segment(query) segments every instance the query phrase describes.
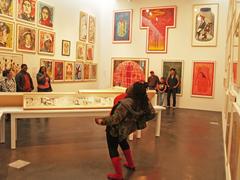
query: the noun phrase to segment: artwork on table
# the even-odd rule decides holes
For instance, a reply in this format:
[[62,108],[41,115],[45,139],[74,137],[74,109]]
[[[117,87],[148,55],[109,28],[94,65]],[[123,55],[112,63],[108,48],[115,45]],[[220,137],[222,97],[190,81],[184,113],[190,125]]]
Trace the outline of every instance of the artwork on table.
[[39,54],[54,55],[55,51],[55,33],[53,32],[41,30],[39,30],[39,40],[38,42]]
[[11,53],[5,53],[1,52],[0,55],[0,79],[2,78],[2,74],[4,70],[8,69],[12,69],[12,70],[15,76],[21,69],[21,66],[23,62],[23,55],[19,54]]
[[54,7],[50,5],[40,1],[38,1],[38,25],[43,27],[52,28],[53,28],[54,16]]
[[134,83],[141,80],[146,81],[147,81],[148,71],[148,59],[144,58],[121,58],[116,57],[112,58],[112,78],[111,83],[112,81],[112,86],[117,86],[126,87],[126,88],[130,86]]
[[86,60],[86,43],[82,42],[83,41],[78,41],[76,45],[76,59],[79,60]]
[[71,41],[66,40],[62,40],[62,55],[65,56],[70,56]]
[[60,82],[64,81],[64,61],[54,61],[54,82]]
[[168,77],[170,72],[170,69],[173,68],[176,70],[176,75],[178,76],[180,83],[178,89],[177,87],[177,92],[178,94],[182,94],[183,84],[182,85],[183,75],[183,61],[173,61],[165,60],[167,61],[163,61],[163,69],[162,73],[163,71],[163,76],[166,81]]
[[87,34],[88,30],[87,32],[88,22],[88,14],[82,11],[80,11],[80,19],[79,34],[79,40],[81,40],[85,42],[86,42],[87,38]]
[[84,66],[83,62],[75,62],[74,71],[74,80],[76,81],[80,81],[84,79],[84,78],[83,75],[84,77],[83,71],[84,73]]
[[96,18],[93,16],[89,15],[88,31],[88,42],[91,43],[95,43],[96,26]]
[[192,42],[192,46],[217,46],[217,37],[218,17],[218,4],[202,4],[198,5],[194,5],[193,8],[193,17]]
[[36,42],[37,32],[35,28],[34,27],[26,26],[25,26],[18,24],[17,27],[17,51],[28,52],[35,53],[36,51]]
[[84,80],[89,80],[90,78],[90,64],[84,64]]
[[233,72],[232,70],[233,74],[233,83],[236,84],[237,82],[237,72],[238,74],[237,69],[238,71],[237,67],[238,63],[234,62],[233,65],[232,69],[233,67]]
[[131,42],[132,28],[132,10],[121,10],[119,11],[114,11],[114,15],[113,30],[113,43],[129,43]]
[[201,97],[213,97],[214,89],[214,82],[215,66],[215,62],[211,61],[207,62],[194,61],[193,64],[193,69],[192,88],[192,96]]
[[13,50],[14,48],[14,34],[15,36],[14,27],[14,23],[10,22],[0,19],[0,49],[3,50]]
[[53,76],[53,60],[49,59],[41,59],[40,62],[40,66],[45,66],[47,71],[47,73],[51,79],[52,81],[54,77]]
[[141,11],[141,15],[140,28],[142,29],[146,29],[147,31],[146,52],[149,53],[165,53],[167,52],[168,32],[169,28],[175,28],[176,26],[176,6],[170,6],[168,7],[164,7],[146,8],[142,8]]
[[64,67],[65,71],[65,74],[64,72],[65,76],[64,80],[67,81],[73,81],[74,79],[74,62],[69,61],[65,61],[65,69]]
[[95,80],[97,79],[97,64],[91,64],[90,67],[90,78],[88,79]]
[[90,44],[87,44],[86,47],[86,60],[91,60],[91,62],[94,58],[94,45]]
[[6,17],[13,18],[14,12],[14,4],[13,0],[0,0],[0,17]]
[[23,21],[31,23],[35,23],[36,17],[35,18],[36,14],[36,0],[17,0],[17,19]]

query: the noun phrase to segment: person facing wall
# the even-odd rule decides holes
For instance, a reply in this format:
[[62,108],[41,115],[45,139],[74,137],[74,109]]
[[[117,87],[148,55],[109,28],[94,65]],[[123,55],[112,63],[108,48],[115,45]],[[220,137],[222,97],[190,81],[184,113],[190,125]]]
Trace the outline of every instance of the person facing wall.
[[166,82],[168,90],[167,93],[167,107],[170,107],[170,100],[172,94],[173,100],[173,108],[176,108],[176,97],[177,89],[179,86],[179,79],[176,73],[176,70],[173,68],[171,68],[169,74],[169,75]]
[[158,87],[157,86],[159,83],[160,82],[158,76],[155,75],[154,71],[150,71],[150,76],[148,78],[148,86],[150,90],[154,90]]
[[52,91],[51,82],[50,76],[47,73],[47,71],[45,66],[41,66],[38,73],[37,74],[36,79],[37,77],[38,91],[39,92],[50,92]]

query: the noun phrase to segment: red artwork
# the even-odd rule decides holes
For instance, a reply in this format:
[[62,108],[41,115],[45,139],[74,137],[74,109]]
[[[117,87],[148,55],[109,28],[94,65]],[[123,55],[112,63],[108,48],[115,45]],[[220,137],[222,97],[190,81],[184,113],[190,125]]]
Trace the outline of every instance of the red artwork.
[[213,90],[214,72],[214,62],[194,62],[193,71],[193,75],[192,90],[192,94],[193,96],[197,96],[212,97],[213,95]]
[[175,6],[171,6],[169,7],[163,7],[149,8],[145,8],[141,9],[141,21],[140,28],[145,29],[147,29],[147,52],[160,53],[166,53],[167,51],[168,30],[170,28],[175,28],[176,11],[176,7]]
[[54,61],[54,80],[57,81],[63,81],[64,79],[64,62],[62,61]]
[[235,85],[237,82],[237,63],[233,63],[233,81]]

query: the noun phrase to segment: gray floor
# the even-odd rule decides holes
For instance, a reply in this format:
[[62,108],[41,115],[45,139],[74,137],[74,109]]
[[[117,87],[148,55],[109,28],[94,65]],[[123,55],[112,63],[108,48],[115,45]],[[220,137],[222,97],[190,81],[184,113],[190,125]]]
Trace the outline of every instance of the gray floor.
[[[7,139],[6,144],[0,144],[0,179],[19,180],[102,180],[106,179],[105,174],[112,171],[111,163],[108,157],[107,149],[105,141],[105,136],[104,127],[95,125],[93,119],[79,119],[75,118],[67,119],[60,118],[56,119],[42,119],[22,120],[18,121],[18,135],[17,150],[10,150],[10,142],[9,137],[10,133],[9,122],[6,123],[7,129],[6,133]],[[161,138],[154,138],[155,123],[154,121],[149,124],[147,129],[144,130],[142,139],[135,140],[130,143],[134,153],[137,170],[133,173],[124,170],[125,179],[140,180],[225,180],[224,155],[221,127],[221,114],[213,112],[178,109],[165,111],[162,116]],[[19,159],[31,162],[31,164],[21,169],[16,169],[8,167],[8,163],[12,162]]]

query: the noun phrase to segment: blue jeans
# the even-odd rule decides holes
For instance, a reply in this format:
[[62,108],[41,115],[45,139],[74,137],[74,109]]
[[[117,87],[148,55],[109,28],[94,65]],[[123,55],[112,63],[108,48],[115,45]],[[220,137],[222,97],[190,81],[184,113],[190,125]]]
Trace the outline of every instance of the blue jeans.
[[158,92],[157,95],[157,105],[162,106],[163,106],[164,98],[165,94],[160,92]]

